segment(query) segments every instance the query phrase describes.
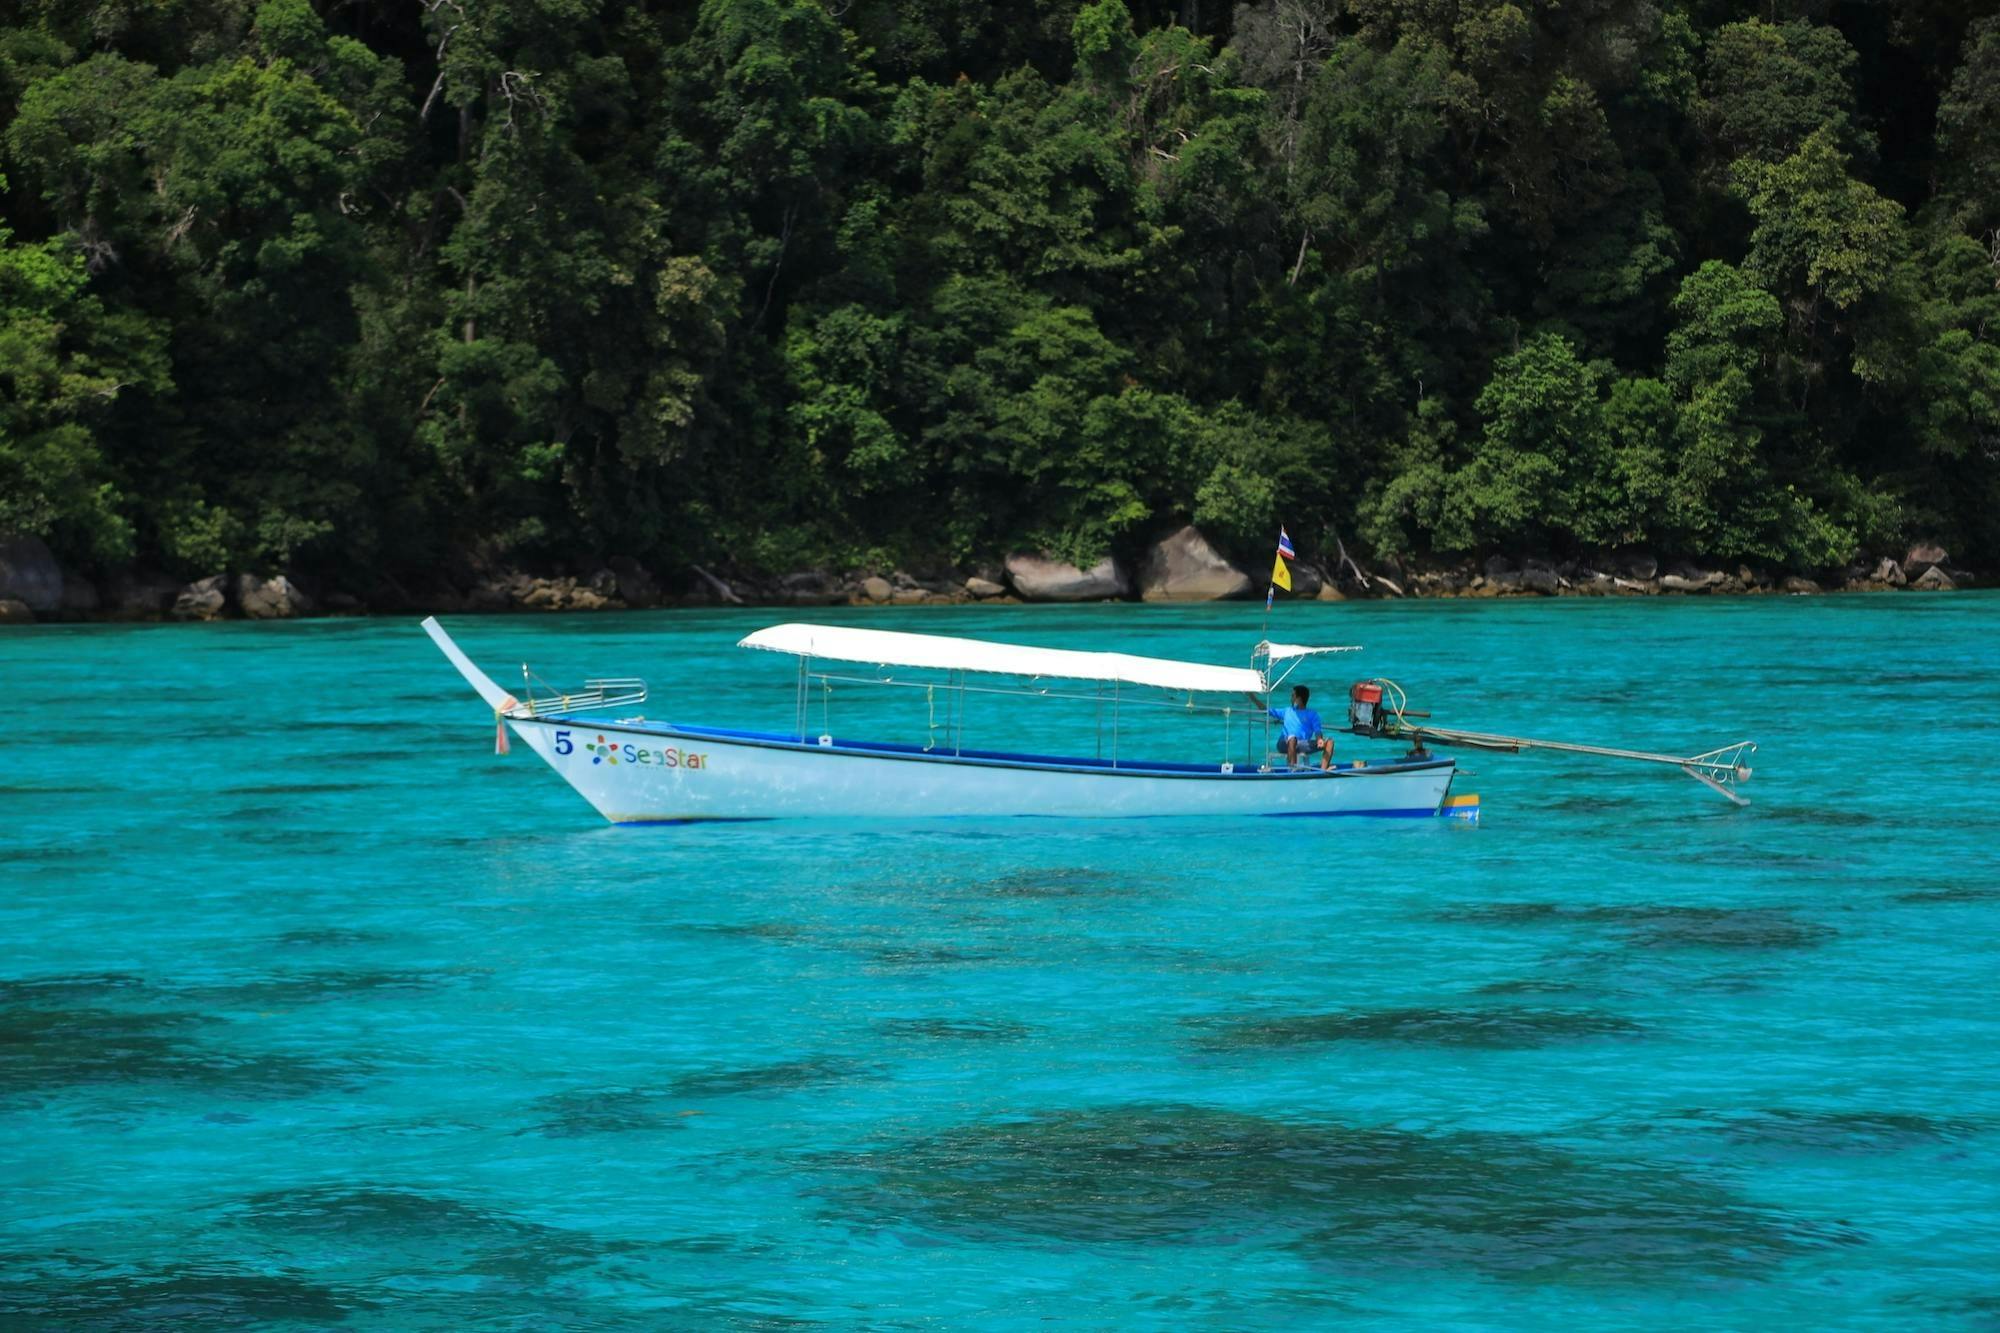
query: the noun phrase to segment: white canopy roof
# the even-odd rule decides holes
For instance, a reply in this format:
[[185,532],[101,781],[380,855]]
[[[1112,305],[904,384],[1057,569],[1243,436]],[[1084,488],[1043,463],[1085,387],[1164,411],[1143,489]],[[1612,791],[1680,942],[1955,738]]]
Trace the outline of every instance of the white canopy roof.
[[1022,676],[1118,682],[1192,692],[1262,692],[1266,685],[1260,673],[1248,668],[1226,667],[1117,653],[1026,646],[955,637],[794,623],[763,628],[739,641],[739,646],[841,661]]
[[1317,655],[1359,651],[1359,646],[1311,646],[1270,643],[1262,646],[1266,649],[1269,660],[1274,661]]

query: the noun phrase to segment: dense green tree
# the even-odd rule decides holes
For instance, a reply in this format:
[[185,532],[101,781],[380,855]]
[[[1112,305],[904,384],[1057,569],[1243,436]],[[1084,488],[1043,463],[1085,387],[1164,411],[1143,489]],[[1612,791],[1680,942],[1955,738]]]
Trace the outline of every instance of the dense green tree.
[[1724,165],[1746,159],[1774,164],[1795,154],[1813,134],[1825,131],[1835,147],[1853,151],[1866,142],[1852,121],[1855,51],[1837,30],[1800,19],[1778,24],[1752,19],[1722,27],[1707,45],[1704,62],[1702,114],[1714,160]]
[[1664,554],[1821,567],[1932,535],[1974,563],[2000,551],[2000,18],[1977,3],[1755,7],[1728,0],[1041,0],[1008,9],[973,0],[723,0],[637,8],[590,0],[444,0],[405,8],[289,0],[206,0],[172,10],[134,0],[40,0],[1,18],[0,527],[45,533],[69,561],[158,565],[184,575],[283,566],[367,589],[505,560],[557,566],[626,553],[664,568],[987,559],[1023,544],[1093,559],[1190,520],[1247,560],[1281,521],[1309,547],[1338,533],[1400,557],[1649,544]]
[[161,395],[170,389],[163,328],[139,315],[108,310],[89,290],[84,258],[69,241],[16,244],[11,229],[0,223],[0,528],[50,538],[65,549],[110,562],[134,555],[130,500],[97,434],[119,397],[127,393]]

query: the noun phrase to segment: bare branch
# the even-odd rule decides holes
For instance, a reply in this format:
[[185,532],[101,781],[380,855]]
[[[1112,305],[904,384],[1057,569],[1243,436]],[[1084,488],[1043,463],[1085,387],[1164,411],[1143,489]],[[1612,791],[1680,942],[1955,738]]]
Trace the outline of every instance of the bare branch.
[[422,106],[419,118],[420,125],[426,123],[440,95],[445,83],[445,73],[441,68]]
[[435,394],[447,381],[441,376],[426,394],[417,409],[416,416],[420,419],[426,415],[430,404]]

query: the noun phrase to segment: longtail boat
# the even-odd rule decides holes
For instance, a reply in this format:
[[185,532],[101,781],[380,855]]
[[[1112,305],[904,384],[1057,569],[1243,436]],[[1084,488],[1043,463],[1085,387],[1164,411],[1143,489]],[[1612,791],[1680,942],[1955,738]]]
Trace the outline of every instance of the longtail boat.
[[[1425,750],[1428,742],[1492,749],[1546,748],[1675,764],[1736,802],[1751,742],[1689,759],[1437,728],[1408,706],[1393,681],[1360,681],[1349,689],[1344,732],[1411,745],[1403,756],[1302,764],[1275,748],[1268,700],[1304,660],[1358,649],[1259,642],[1246,668],[1116,653],[1032,646],[944,636],[798,623],[771,625],[740,640],[741,647],[792,655],[797,665],[791,728],[762,731],[650,719],[632,711],[648,699],[647,684],[636,677],[593,679],[574,691],[540,687],[524,665],[521,698],[486,675],[432,617],[422,627],[493,713],[497,752],[506,753],[510,733],[532,748],[606,819],[621,824],[810,817],[891,819],[1012,816],[1123,818],[1266,816],[1479,817],[1478,796],[1452,793],[1457,761]],[[968,697],[1082,701],[1096,706],[1097,751],[1087,756],[970,748],[963,744]],[[837,737],[824,708],[835,684],[924,689],[930,705],[923,743]],[[1124,730],[1156,708],[1217,720],[1220,750],[1201,760],[1134,757],[1121,745]],[[1245,694],[1264,705],[1246,710],[1231,697]]]

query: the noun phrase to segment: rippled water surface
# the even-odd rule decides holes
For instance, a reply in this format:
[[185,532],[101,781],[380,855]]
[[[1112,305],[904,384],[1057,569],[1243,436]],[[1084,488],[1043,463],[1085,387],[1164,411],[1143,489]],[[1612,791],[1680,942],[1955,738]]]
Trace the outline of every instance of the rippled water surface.
[[[1466,756],[1486,821],[943,822],[608,828],[525,748],[496,759],[487,715],[410,621],[31,629],[0,636],[0,679],[16,704],[0,758],[0,1322],[494,1327],[875,1324],[1287,1325],[1992,1327],[2000,1321],[2000,894],[1992,790],[2000,728],[2000,598],[1969,595],[1280,606],[1274,635],[1367,647],[1310,675],[1330,701],[1352,676],[1385,674],[1461,725],[1682,750],[1753,736],[1764,746],[1742,811],[1678,776],[1544,756]],[[460,642],[503,678],[645,674],[654,717],[790,726],[791,662],[731,647],[771,612],[461,620]],[[818,614],[865,624],[1242,662],[1262,608],[950,608]],[[1094,717],[974,701],[968,744],[1094,746]],[[931,720],[921,690],[870,703],[845,687],[829,702],[843,733],[920,739]],[[1144,733],[1176,758],[1220,732],[1167,710]]]

